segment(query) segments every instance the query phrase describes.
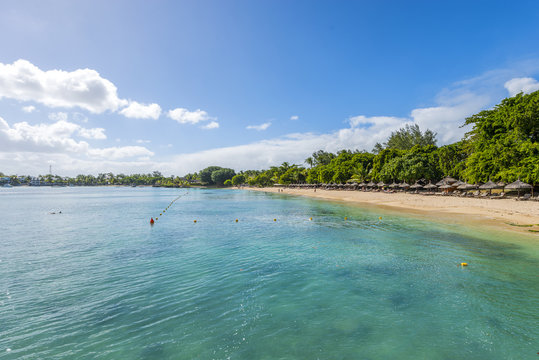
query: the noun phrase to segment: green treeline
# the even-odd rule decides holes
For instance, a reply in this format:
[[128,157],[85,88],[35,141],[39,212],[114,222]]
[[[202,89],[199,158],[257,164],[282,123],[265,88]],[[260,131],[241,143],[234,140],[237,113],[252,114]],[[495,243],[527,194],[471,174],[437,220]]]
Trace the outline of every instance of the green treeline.
[[485,182],[489,180],[511,182],[518,179],[534,185],[539,183],[539,91],[526,95],[521,94],[505,99],[492,109],[483,111],[466,119],[464,126],[472,128],[461,141],[448,145],[436,147],[435,134],[429,130],[422,133],[417,125],[409,126],[392,133],[385,144],[377,144],[372,152],[360,151],[342,150],[335,154],[319,150],[305,160],[306,167],[284,163],[264,171],[246,171],[234,176],[228,184],[233,185],[245,183],[254,186],[269,186],[274,184],[309,183],[337,183],[370,181],[399,182],[405,181],[411,183],[421,179],[435,181],[445,176],[450,176],[472,183]]
[[62,186],[72,185],[77,186],[92,186],[115,185],[124,185],[128,186],[139,185],[147,185],[167,187],[188,187],[192,184],[199,183],[195,176],[181,178],[176,176],[165,177],[158,170],[152,173],[146,174],[131,174],[131,175],[107,173],[101,173],[96,176],[92,175],[78,175],[75,177],[62,177],[50,174],[46,175],[40,175],[34,178],[30,176],[6,176],[0,172],[0,184],[8,183],[12,185],[39,185]]

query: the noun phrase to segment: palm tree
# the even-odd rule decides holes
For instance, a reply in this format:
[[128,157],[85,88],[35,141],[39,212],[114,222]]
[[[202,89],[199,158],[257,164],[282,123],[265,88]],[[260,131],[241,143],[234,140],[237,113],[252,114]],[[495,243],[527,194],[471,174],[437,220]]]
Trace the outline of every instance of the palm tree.
[[312,168],[314,164],[314,161],[312,157],[307,157],[309,158],[305,159],[305,163],[311,167],[309,168]]

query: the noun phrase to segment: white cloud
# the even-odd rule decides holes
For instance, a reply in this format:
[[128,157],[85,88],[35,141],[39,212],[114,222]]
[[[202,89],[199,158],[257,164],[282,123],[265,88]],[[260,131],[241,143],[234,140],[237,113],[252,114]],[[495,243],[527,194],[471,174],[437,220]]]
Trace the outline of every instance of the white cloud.
[[0,98],[9,98],[24,101],[34,101],[50,107],[60,107],[69,108],[78,107],[94,113],[101,113],[105,111],[115,111],[126,105],[128,101],[118,98],[117,89],[113,83],[106,79],[101,77],[97,71],[89,69],[80,69],[73,71],[52,70],[44,71],[26,60],[16,60],[13,64],[6,64],[0,63]]
[[76,124],[64,121],[59,121],[52,124],[45,124],[31,125],[26,122],[15,123],[11,128],[6,121],[0,118],[0,151],[17,151],[46,152],[65,151],[81,153],[87,151],[89,145],[84,141],[76,141],[71,136],[75,133],[80,130],[80,126]]
[[259,125],[250,125],[245,128],[251,130],[263,131],[270,127],[271,126],[271,122],[267,122]]
[[35,106],[29,105],[30,106],[26,106],[22,107],[22,111],[26,113],[31,113],[36,110]]
[[510,96],[514,96],[522,91],[525,95],[533,92],[539,90],[539,82],[533,78],[527,77],[522,77],[520,78],[514,78],[506,82],[504,86],[507,90],[509,92]]
[[146,119],[151,119],[156,120],[160,117],[161,113],[161,108],[158,104],[154,103],[147,105],[139,103],[135,101],[130,101],[129,106],[121,110],[119,113],[129,118]]
[[93,148],[85,141],[76,140],[74,136],[90,139],[106,139],[103,128],[84,128],[77,124],[61,120],[51,124],[45,124],[31,125],[26,122],[15,123],[11,127],[4,119],[0,118],[0,153],[16,153],[20,152],[37,153],[51,153],[64,154],[68,153],[74,156],[83,156],[106,158],[113,160],[132,157],[153,156],[154,153],[143,147],[137,146],[133,146],[102,148]]
[[57,112],[53,113],[49,113],[48,118],[53,121],[67,121],[68,117],[68,114],[64,112]]
[[297,120],[299,119],[299,116],[295,115],[294,115],[290,117],[290,120],[294,120],[292,121]]
[[207,124],[203,126],[200,127],[203,129],[214,129],[219,128],[219,123],[215,121],[212,121]]
[[152,142],[150,140],[138,139],[137,138],[136,143],[141,144],[148,143]]
[[167,116],[172,119],[182,124],[196,124],[203,121],[214,120],[214,118],[209,117],[206,111],[198,109],[194,111],[190,111],[184,108],[177,108],[172,110],[168,111]]
[[104,132],[106,130],[102,128],[95,128],[87,129],[80,127],[77,132],[79,136],[80,136],[87,139],[91,139],[102,140],[107,138]]

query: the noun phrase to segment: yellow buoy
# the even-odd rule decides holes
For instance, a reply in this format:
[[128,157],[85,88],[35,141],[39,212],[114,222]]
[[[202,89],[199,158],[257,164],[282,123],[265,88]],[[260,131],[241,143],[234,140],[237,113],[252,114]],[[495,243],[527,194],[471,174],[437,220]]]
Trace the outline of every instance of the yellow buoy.
[[158,217],[156,217],[155,220],[158,220]]
[[344,220],[347,220],[347,217],[344,217]]
[[312,221],[312,217],[310,217],[309,220]]
[[382,217],[380,215],[379,220],[382,220]]
[[273,221],[276,222],[277,221],[274,217]]
[[194,220],[194,223],[198,222],[196,221],[198,220]]
[[240,220],[236,219],[235,218],[235,222],[238,222]]
[[463,262],[459,265],[464,266],[468,266],[468,264],[464,262]]
[[160,217],[162,214],[163,213],[160,213]]

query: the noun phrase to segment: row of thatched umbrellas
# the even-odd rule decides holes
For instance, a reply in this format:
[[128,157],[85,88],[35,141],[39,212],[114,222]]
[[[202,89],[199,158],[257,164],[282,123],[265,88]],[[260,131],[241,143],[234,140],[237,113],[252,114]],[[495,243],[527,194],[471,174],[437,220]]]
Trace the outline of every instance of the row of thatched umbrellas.
[[[502,189],[517,190],[520,196],[520,190],[531,189],[533,195],[533,186],[518,180],[512,183],[508,184],[501,182],[497,183],[489,180],[488,182],[481,185],[471,184],[457,180],[451,177],[447,177],[434,184],[430,183],[423,185],[418,182],[411,185],[405,182],[399,184],[394,182],[389,185],[383,182],[373,183],[375,182],[350,183],[345,185],[341,184],[322,184],[322,186],[331,187],[338,187],[342,188],[351,186],[358,187],[375,187],[382,188],[387,187],[393,189],[397,188],[404,189],[424,189],[431,190],[435,189],[448,190],[462,190],[466,191],[473,190],[489,190],[489,194],[494,189]],[[312,186],[309,184],[298,184],[295,186]]]

